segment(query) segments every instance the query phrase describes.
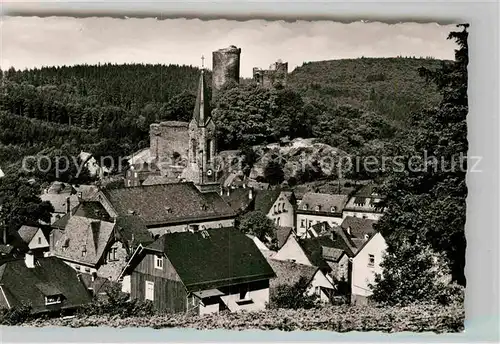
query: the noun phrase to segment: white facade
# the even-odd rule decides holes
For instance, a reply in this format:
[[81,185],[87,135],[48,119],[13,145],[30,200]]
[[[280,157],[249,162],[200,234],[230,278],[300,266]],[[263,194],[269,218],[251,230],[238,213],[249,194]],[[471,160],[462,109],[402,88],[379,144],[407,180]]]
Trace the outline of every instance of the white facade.
[[376,233],[361,249],[352,260],[352,265],[351,288],[353,298],[360,297],[365,298],[371,295],[372,293],[369,285],[375,283],[375,274],[382,274],[382,269],[380,265],[387,247],[386,242],[380,233]]
[[377,221],[382,217],[383,213],[381,212],[364,211],[360,210],[345,210],[344,209],[342,218],[344,219],[349,216],[354,217],[363,218]]
[[276,226],[287,227],[294,227],[294,207],[286,196],[282,191],[279,196],[270,209],[267,215],[267,217],[273,221]]
[[290,235],[285,243],[275,255],[273,255],[273,259],[280,260],[290,260],[295,262],[301,264],[312,266],[312,264],[296,240],[293,235]]
[[49,248],[49,244],[45,236],[40,228],[39,228],[29,243],[28,246],[30,250],[41,249],[47,249]]
[[328,279],[321,270],[318,269],[310,283],[309,288],[307,292],[308,295],[314,295],[314,294],[318,295],[321,302],[329,302],[330,300],[324,289],[328,289],[333,290],[334,288],[333,284]]
[[306,233],[307,229],[318,223],[327,222],[331,226],[336,226],[334,225],[340,226],[343,220],[343,218],[339,216],[330,216],[322,214],[314,214],[296,213],[297,223],[297,236],[301,236]]

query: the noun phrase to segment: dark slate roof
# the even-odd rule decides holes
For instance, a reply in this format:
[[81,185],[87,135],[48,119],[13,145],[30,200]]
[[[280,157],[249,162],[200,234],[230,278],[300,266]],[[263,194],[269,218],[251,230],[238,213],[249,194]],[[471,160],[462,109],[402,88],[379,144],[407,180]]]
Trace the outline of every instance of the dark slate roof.
[[7,255],[11,253],[14,249],[15,248],[11,245],[8,245],[0,244],[0,255]]
[[125,216],[119,216],[116,220],[116,227],[122,238],[132,245],[137,244],[147,245],[153,242],[154,240],[151,234],[148,230],[144,222],[140,217],[133,215],[127,215]]
[[251,239],[237,229],[230,227],[206,230],[210,235],[204,238],[201,232],[182,232],[167,234],[161,237],[147,248],[158,252],[164,252],[174,267],[188,291],[196,291],[267,279],[275,276],[266,259]]
[[283,227],[279,226],[281,227],[277,227],[275,232],[276,234],[276,238],[278,242],[278,249],[282,247],[288,238],[292,231],[293,230],[292,227]]
[[268,258],[268,262],[274,271],[276,275],[276,277],[270,280],[270,288],[273,289],[281,285],[287,285],[291,286],[295,284],[299,281],[301,277],[305,278],[309,283],[319,269],[318,267],[301,264],[296,263],[291,261],[279,260]]
[[255,190],[255,210],[260,211],[266,215],[268,214],[271,208],[280,195],[281,191],[277,189],[273,190]]
[[316,207],[319,206],[321,212],[331,212],[331,208],[334,207],[336,208],[335,212],[341,212],[345,206],[348,200],[348,195],[340,195],[317,193],[313,193],[309,192],[304,195],[301,202],[300,207],[302,209],[306,209],[303,207],[307,206],[307,210],[315,211]]
[[229,189],[229,196],[227,193],[227,189],[223,191],[221,196],[225,202],[229,204],[233,210],[233,211],[237,212],[248,209],[254,200],[249,198],[250,189],[246,188],[237,188],[235,189]]
[[20,227],[20,228],[18,231],[19,235],[25,243],[29,244],[39,229],[38,227],[24,225]]
[[105,293],[111,286],[111,282],[107,279],[99,276],[95,276],[94,280],[92,280],[92,275],[83,273],[81,276],[82,282],[88,289],[92,289],[92,290],[95,296],[96,295],[100,293]]
[[324,247],[329,248],[343,250],[349,257],[353,257],[353,252],[342,237],[334,232],[327,236],[321,236],[313,238],[302,239],[298,239],[299,244],[312,264],[321,268],[329,271],[330,267],[324,259],[333,260],[340,258],[340,256],[334,257],[330,256],[333,251],[331,250],[325,250]]
[[210,113],[210,107],[208,95],[208,90],[205,81],[204,75],[204,71],[202,70],[200,75],[195,106],[193,112],[193,119],[198,126],[205,126],[209,122],[211,118]]
[[108,221],[110,220],[110,216],[106,210],[100,202],[94,201],[90,201],[88,202],[84,202],[75,208],[74,215],[84,217],[90,218],[98,220]]
[[[39,312],[76,307],[90,302],[91,298],[84,284],[78,279],[76,271],[61,260],[55,257],[46,257],[42,258],[38,258],[34,268],[27,268],[23,259],[19,259],[6,262],[0,267],[0,283],[11,306],[16,306],[29,303],[33,308],[33,312]],[[45,305],[45,296],[52,296],[51,293],[60,293],[65,297],[60,305]]]
[[230,206],[222,199],[218,193],[202,193],[195,187],[193,183],[175,183],[168,184],[123,188],[108,190],[103,190],[103,194],[110,203],[119,216],[131,215],[133,214],[139,216],[148,225],[158,225],[174,223],[181,223],[192,220],[209,219],[215,219],[223,217],[231,217],[235,215]]
[[350,227],[350,235],[358,239],[364,239],[365,235],[372,236],[376,232],[372,226],[378,221],[375,220],[359,218],[357,217],[348,216],[342,221],[341,227],[346,231]]

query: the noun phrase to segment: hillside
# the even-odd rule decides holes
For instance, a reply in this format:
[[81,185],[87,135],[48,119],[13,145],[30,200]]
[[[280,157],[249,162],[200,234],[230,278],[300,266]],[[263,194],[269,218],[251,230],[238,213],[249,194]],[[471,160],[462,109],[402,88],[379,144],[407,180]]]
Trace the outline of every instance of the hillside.
[[410,113],[428,105],[433,105],[439,103],[440,97],[434,85],[426,82],[417,72],[420,67],[432,69],[438,68],[442,61],[430,59],[404,58],[360,58],[356,59],[350,59],[308,62],[297,68],[289,75],[289,86],[302,94],[304,98],[317,101],[330,106],[350,104],[355,107],[378,112],[384,117],[395,122],[404,123]]

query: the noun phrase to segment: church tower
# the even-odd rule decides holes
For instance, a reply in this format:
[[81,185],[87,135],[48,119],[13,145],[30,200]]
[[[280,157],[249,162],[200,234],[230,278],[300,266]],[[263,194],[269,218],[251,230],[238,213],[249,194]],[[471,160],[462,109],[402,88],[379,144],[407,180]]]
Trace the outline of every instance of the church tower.
[[194,182],[197,187],[203,192],[207,192],[218,191],[219,185],[217,179],[215,167],[217,150],[216,148],[215,125],[212,119],[211,114],[207,88],[205,80],[204,69],[202,68],[198,86],[196,102],[193,113],[193,117],[189,125],[188,131],[189,135],[188,170],[185,179]]

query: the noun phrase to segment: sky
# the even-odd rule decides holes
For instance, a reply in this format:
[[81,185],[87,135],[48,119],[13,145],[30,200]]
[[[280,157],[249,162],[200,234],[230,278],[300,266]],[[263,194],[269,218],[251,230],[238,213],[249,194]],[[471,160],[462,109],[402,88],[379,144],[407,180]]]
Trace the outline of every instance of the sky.
[[152,18],[136,18],[122,19],[101,17],[78,18],[66,17],[3,17],[0,23],[0,66],[3,70],[13,67],[19,69],[47,66],[107,63],[148,63],[201,65],[201,56],[205,56],[205,67],[212,69],[212,51],[234,45],[242,49],[240,67],[241,77],[251,77],[253,67],[266,68],[279,59],[288,62],[290,71],[306,62],[346,58],[410,56],[423,57],[431,56],[440,59],[454,59],[455,42],[446,39],[449,32],[455,29],[454,25],[408,23],[396,24],[354,22],[349,24],[326,21],[299,21],[293,22],[254,20],[247,21],[180,19],[159,20]]

